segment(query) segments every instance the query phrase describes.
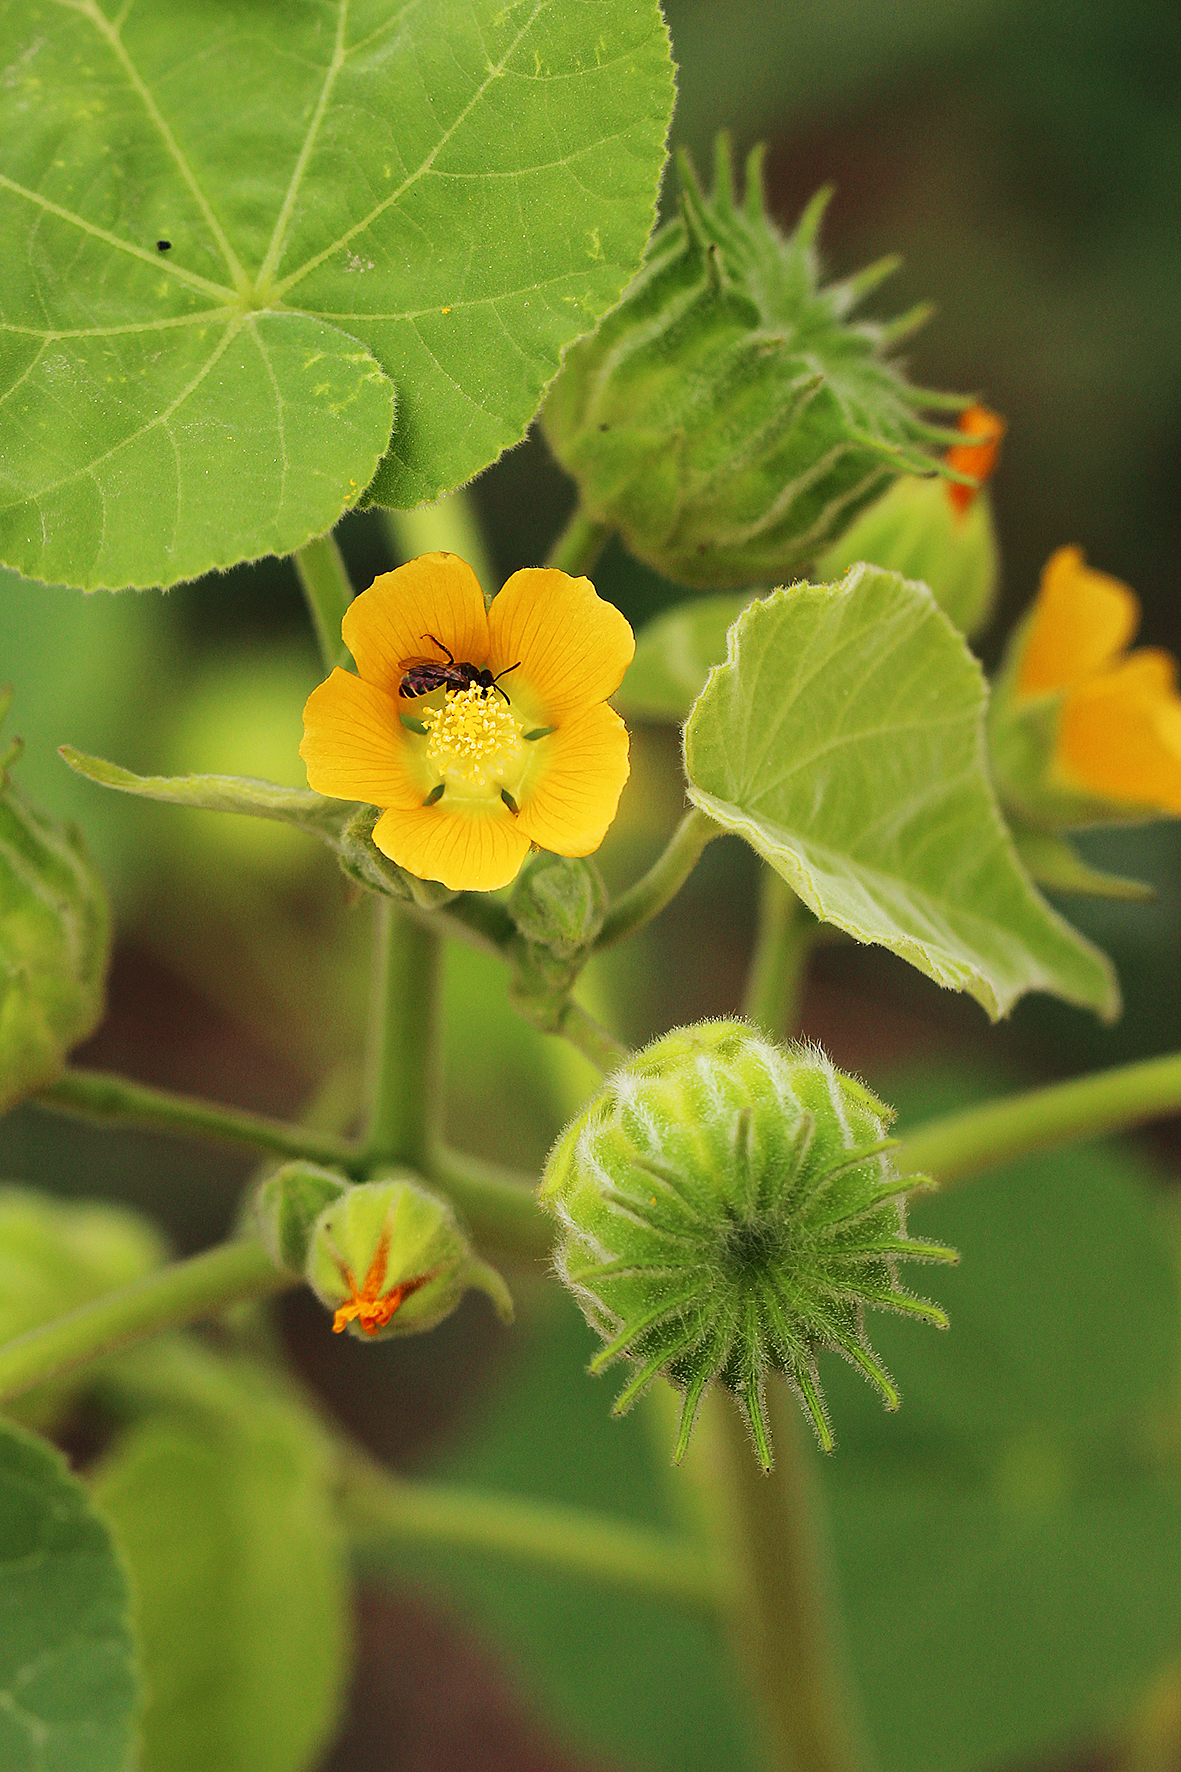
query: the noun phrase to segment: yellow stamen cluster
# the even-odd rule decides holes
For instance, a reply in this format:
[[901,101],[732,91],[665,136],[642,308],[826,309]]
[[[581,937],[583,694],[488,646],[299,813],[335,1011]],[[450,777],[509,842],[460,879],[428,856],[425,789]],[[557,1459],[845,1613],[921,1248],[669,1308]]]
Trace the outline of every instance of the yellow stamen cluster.
[[495,692],[474,683],[461,691],[447,690],[443,707],[424,710],[423,722],[428,728],[427,759],[443,776],[458,777],[472,787],[485,787],[518,757],[521,744],[520,731],[506,701]]

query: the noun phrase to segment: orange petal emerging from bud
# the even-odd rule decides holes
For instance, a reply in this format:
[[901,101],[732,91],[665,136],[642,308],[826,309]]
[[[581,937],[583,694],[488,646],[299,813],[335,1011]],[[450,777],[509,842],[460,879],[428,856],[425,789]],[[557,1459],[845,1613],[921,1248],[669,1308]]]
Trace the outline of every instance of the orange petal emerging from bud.
[[959,430],[965,434],[965,441],[952,447],[946,454],[947,465],[960,472],[974,476],[979,484],[974,487],[955,482],[946,482],[946,489],[954,509],[961,514],[970,506],[980,486],[993,472],[1002,439],[1007,428],[1004,420],[984,406],[975,405],[966,409],[959,417]]

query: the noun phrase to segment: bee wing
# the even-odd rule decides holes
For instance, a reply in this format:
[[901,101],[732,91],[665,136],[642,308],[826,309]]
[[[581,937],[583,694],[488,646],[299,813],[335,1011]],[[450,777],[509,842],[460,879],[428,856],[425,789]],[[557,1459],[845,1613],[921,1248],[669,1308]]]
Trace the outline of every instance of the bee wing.
[[398,667],[402,672],[420,668],[445,671],[449,668],[445,662],[436,657],[431,657],[423,655],[415,655],[398,660]]

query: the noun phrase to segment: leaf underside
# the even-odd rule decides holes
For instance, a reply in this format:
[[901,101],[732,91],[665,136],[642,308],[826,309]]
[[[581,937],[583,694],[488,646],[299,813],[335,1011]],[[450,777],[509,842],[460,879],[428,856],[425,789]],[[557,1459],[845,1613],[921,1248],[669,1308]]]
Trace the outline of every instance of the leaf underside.
[[130,1762],[139,1689],[127,1578],[108,1529],[82,1484],[69,1472],[61,1455],[44,1441],[10,1425],[0,1424],[0,1743],[0,1764],[12,1772],[43,1772],[68,1767],[71,1772],[123,1772]]
[[287,553],[328,528],[363,495],[406,508],[460,485],[521,438],[567,343],[592,328],[638,267],[651,225],[674,89],[667,36],[656,0],[259,0],[0,0],[6,72],[0,87],[0,234],[6,271],[0,294],[0,390],[6,438],[0,481],[0,560],[31,577],[92,587],[167,584],[265,553]]
[[970,991],[995,1019],[1027,990],[1043,989],[1111,1018],[1118,1010],[1118,990],[1110,963],[1043,901],[1020,866],[988,780],[982,721],[986,687],[978,665],[925,586],[861,564],[836,586],[794,586],[755,603],[730,629],[728,661],[713,670],[685,728],[685,755],[692,800],[726,828],[742,836],[783,876],[811,911],[862,941],[886,945],[945,987]]

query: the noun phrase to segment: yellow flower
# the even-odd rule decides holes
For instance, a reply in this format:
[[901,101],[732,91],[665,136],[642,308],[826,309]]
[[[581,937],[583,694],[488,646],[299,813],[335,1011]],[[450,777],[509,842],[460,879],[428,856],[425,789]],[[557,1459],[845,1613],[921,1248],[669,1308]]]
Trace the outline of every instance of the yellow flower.
[[1064,790],[1112,803],[1113,807],[1181,814],[1181,699],[1177,692],[1177,666],[1169,653],[1151,648],[1125,651],[1139,624],[1139,603],[1134,593],[1118,580],[1088,568],[1078,547],[1056,550],[1043,571],[1038,594],[1024,633],[1012,695],[1016,706],[1046,697],[1060,698],[1055,741],[1049,769],[1050,780]]
[[[583,856],[597,849],[614,815],[629,769],[627,728],[604,699],[616,689],[634,652],[634,636],[623,615],[597,596],[591,581],[550,569],[526,569],[513,574],[488,609],[473,571],[455,555],[433,552],[381,576],[350,605],[341,628],[360,675],[338,669],[310,695],[304,711],[305,736],[300,748],[313,790],[386,809],[372,831],[376,847],[406,871],[454,890],[493,890],[512,881],[533,844],[562,855]],[[405,693],[427,684],[428,694]]]

